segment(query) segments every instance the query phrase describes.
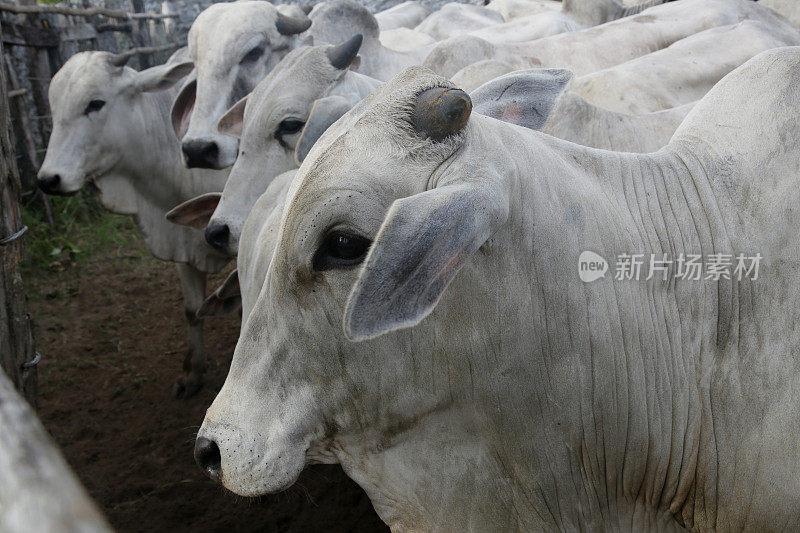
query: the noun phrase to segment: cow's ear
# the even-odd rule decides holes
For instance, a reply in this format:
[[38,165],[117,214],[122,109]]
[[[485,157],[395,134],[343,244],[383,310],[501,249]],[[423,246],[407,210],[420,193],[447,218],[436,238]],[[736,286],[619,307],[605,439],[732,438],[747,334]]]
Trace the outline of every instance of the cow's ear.
[[341,95],[335,95],[322,98],[315,101],[313,105],[308,118],[295,148],[295,160],[298,166],[302,163],[315,143],[329,127],[352,108],[353,104]]
[[222,134],[232,136],[237,138],[241,138],[243,128],[244,114],[248,97],[246,96],[229,109],[218,122],[218,131]]
[[192,80],[183,87],[173,103],[171,114],[171,120],[175,134],[179,140],[183,139],[188,129],[196,98],[196,94],[197,80]]
[[562,95],[571,85],[574,76],[570,71],[561,69],[533,69],[514,72],[487,82],[470,93],[475,112],[487,116],[535,130],[539,130],[543,127]]
[[193,62],[188,61],[174,64],[166,64],[153,67],[137,73],[135,83],[137,90],[144,92],[149,92],[165,90],[171,87],[189,74],[194,68]]
[[237,270],[233,270],[220,287],[215,290],[209,297],[205,299],[197,313],[198,318],[212,316],[222,316],[240,308],[242,301],[238,274]]
[[174,224],[202,230],[205,229],[221,198],[221,193],[206,193],[183,203],[174,208],[166,214],[166,219]]
[[355,341],[369,339],[391,331],[416,325],[432,312],[446,289],[465,263],[508,218],[508,199],[504,195],[492,192],[483,186],[472,184],[459,184],[446,186],[394,201],[370,250],[357,280],[350,294],[344,313],[344,327],[347,337]]

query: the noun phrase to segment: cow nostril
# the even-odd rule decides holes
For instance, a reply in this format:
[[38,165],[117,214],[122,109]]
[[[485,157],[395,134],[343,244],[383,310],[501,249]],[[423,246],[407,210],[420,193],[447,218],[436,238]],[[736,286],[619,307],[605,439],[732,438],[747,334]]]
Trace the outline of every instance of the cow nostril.
[[230,233],[230,228],[226,225],[214,225],[206,228],[205,233],[205,238],[208,243],[216,249],[224,251],[229,241]]
[[41,190],[47,193],[52,193],[57,192],[61,180],[60,175],[56,174],[51,175],[46,175],[40,176],[37,180],[38,185]]
[[195,444],[194,453],[194,457],[198,465],[213,481],[220,482],[221,478],[221,457],[218,445],[213,441],[204,437],[198,437]]
[[188,168],[216,168],[219,157],[219,148],[216,142],[198,141],[188,141],[182,144],[182,148]]

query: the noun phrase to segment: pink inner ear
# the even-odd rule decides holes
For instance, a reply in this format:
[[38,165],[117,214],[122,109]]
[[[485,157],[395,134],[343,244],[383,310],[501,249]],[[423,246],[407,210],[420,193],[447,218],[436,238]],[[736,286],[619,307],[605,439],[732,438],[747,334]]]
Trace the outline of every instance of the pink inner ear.
[[196,80],[186,85],[176,99],[172,109],[171,116],[173,128],[178,139],[182,140],[186,133],[188,128],[196,98],[196,89],[197,83]]
[[206,227],[218,204],[221,197],[221,193],[210,193],[187,201],[174,208],[166,214],[167,220],[177,225],[190,227],[201,230]]
[[222,134],[237,137],[241,137],[243,130],[243,117],[246,105],[246,100],[240,101],[221,118],[217,126],[218,132]]

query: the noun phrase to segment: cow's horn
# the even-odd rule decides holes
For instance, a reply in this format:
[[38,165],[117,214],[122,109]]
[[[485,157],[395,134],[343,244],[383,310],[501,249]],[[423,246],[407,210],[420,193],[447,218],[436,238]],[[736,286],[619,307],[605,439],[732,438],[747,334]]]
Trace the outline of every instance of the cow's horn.
[[290,17],[278,12],[277,14],[276,27],[279,33],[286,35],[292,35],[301,33],[307,30],[311,26],[312,22],[308,17],[302,19],[298,18]]
[[417,98],[413,115],[413,125],[416,130],[426,134],[434,141],[440,141],[462,129],[468,121],[472,108],[472,103],[468,94],[460,89],[434,88],[422,92]]
[[344,43],[330,47],[326,50],[326,54],[332,66],[339,70],[343,70],[348,68],[356,57],[359,51],[363,38],[361,34],[357,34]]
[[113,66],[119,67],[123,67],[128,63],[132,56],[132,54],[126,53],[122,53],[118,54],[109,54],[108,62]]

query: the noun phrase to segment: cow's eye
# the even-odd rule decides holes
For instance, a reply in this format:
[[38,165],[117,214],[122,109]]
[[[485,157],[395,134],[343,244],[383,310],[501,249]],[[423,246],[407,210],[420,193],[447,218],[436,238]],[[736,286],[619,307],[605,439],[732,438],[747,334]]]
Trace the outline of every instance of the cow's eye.
[[106,103],[105,101],[97,99],[90,101],[86,107],[84,111],[85,116],[90,114],[90,113],[98,111],[104,107]]
[[252,63],[258,60],[262,56],[264,52],[264,47],[258,46],[251,50],[245,55],[241,61],[241,63]]
[[304,126],[306,122],[296,119],[286,119],[281,121],[275,133],[279,136],[284,135],[291,135],[299,132]]
[[318,271],[322,271],[337,268],[342,268],[356,265],[361,263],[365,258],[371,244],[370,240],[364,237],[350,233],[339,231],[335,231],[328,234],[316,252],[312,261],[313,268]]

